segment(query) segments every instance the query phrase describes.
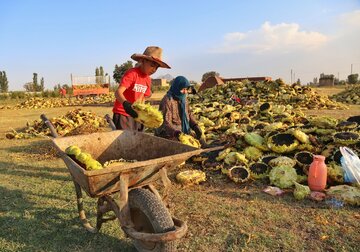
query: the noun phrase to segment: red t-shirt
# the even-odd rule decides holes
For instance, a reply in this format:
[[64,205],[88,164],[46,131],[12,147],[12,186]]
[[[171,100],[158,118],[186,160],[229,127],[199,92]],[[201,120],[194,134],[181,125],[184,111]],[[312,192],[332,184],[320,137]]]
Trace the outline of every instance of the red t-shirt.
[[[149,76],[141,72],[141,70],[137,67],[127,70],[123,76],[121,81],[120,86],[127,87],[123,94],[127,100],[131,103],[133,103],[144,95],[145,97],[149,97],[151,94],[151,80]],[[113,113],[123,114],[121,115],[129,116],[125,111],[122,104],[116,99],[114,105],[113,109]]]
[[62,88],[60,90],[60,94],[62,95],[66,95],[66,89]]

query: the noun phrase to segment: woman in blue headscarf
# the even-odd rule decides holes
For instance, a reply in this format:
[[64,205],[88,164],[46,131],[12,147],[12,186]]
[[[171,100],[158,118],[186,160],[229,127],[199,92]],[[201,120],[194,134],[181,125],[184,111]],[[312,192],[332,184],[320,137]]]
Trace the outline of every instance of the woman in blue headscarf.
[[169,90],[162,100],[160,104],[159,109],[163,113],[164,121],[162,125],[155,131],[155,135],[158,136],[173,140],[178,140],[179,135],[182,133],[187,134],[191,134],[191,130],[195,131],[196,138],[199,139],[201,144],[204,145],[205,143],[202,132],[200,128],[194,118],[189,108],[187,100],[187,95],[188,91],[191,87],[190,82],[186,78],[182,76],[177,76],[174,80]]

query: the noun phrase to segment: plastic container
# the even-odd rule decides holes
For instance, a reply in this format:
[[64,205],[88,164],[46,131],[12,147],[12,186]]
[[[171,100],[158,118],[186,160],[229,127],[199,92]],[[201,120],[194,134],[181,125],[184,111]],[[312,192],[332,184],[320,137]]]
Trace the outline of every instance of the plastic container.
[[327,168],[325,162],[325,157],[321,155],[314,155],[313,160],[313,161],[310,166],[308,176],[308,184],[309,188],[313,191],[322,191],[325,189],[327,181]]
[[341,162],[341,166],[344,171],[344,178],[345,182],[347,182],[360,185],[360,160],[358,156],[349,148],[345,147],[340,147],[340,149],[342,156],[340,160]]
[[325,200],[325,202],[329,207],[334,208],[342,208],[344,206],[344,202],[341,200],[334,198],[329,198]]

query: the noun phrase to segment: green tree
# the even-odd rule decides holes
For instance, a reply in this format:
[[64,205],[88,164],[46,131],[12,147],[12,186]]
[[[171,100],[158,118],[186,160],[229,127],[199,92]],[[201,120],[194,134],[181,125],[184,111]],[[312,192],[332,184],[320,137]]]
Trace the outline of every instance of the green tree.
[[63,84],[62,87],[63,88],[67,90],[67,91],[71,90],[71,87],[67,84]]
[[301,85],[301,82],[299,78],[298,78],[296,83],[297,85]]
[[54,86],[54,91],[56,91],[60,90],[61,86],[59,82],[58,84]]
[[100,71],[98,67],[96,67],[95,74],[96,84],[99,84],[100,82],[100,77],[99,79],[100,73]]
[[122,77],[126,71],[132,68],[133,68],[133,63],[132,61],[128,61],[119,66],[116,63],[113,73],[113,79],[117,82],[115,83],[120,83]]
[[44,79],[42,76],[40,83],[39,90],[37,91],[44,91]]
[[0,92],[8,92],[8,82],[6,74],[6,72],[4,71],[1,72],[0,70]]
[[3,74],[0,70],[0,92],[2,92],[3,86],[3,81],[4,83],[3,78]]
[[7,72],[3,71],[3,82],[4,80],[3,87],[3,92],[8,92],[9,87],[8,83],[9,84],[8,80],[7,79],[6,73]]
[[358,80],[359,75],[357,74],[351,74],[349,75],[348,76],[348,83],[351,84],[355,84],[359,81]]
[[203,82],[208,78],[212,76],[218,76],[219,78],[220,74],[218,72],[214,71],[210,71],[205,73],[204,73],[201,80]]
[[319,85],[318,84],[318,78],[317,77],[313,78],[314,87],[315,86]]
[[37,79],[38,75],[37,73],[33,73],[33,83],[32,81],[33,85],[33,90],[31,91],[38,91],[39,88],[38,83],[38,77]]
[[58,91],[62,88],[66,89],[67,93],[70,93],[68,92],[72,89],[71,88],[68,84],[63,84],[62,86],[59,82],[58,84],[54,86],[53,90],[56,92],[60,92]]
[[95,71],[96,82],[97,84],[101,84],[104,80],[103,75],[104,77],[104,71],[102,66],[98,67],[100,68],[97,67]]

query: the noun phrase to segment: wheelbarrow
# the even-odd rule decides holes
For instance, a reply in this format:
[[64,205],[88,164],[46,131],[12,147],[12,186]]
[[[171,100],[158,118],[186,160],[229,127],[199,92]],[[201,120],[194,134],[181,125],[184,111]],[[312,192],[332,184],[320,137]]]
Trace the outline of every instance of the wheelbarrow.
[[[134,245],[138,251],[176,251],[175,240],[184,236],[187,230],[187,223],[171,216],[163,200],[167,195],[171,182],[167,175],[168,171],[175,168],[192,156],[205,152],[219,150],[223,146],[206,149],[199,149],[176,142],[135,131],[114,130],[109,132],[96,133],[65,137],[58,137],[56,130],[44,114],[40,116],[49,128],[53,137],[52,141],[66,165],[70,173],[75,186],[79,216],[84,227],[91,233],[97,233],[105,222],[118,219],[120,225],[125,234],[133,240]],[[137,162],[116,165],[98,170],[86,170],[64,152],[67,146],[75,145],[85,152],[90,153],[92,157],[102,163],[111,160],[117,160],[121,158],[128,160],[137,160]],[[95,225],[91,224],[86,215],[83,204],[82,189],[92,198],[97,198],[97,212]],[[164,188],[162,196],[153,184],[158,181],[163,183]],[[115,214],[109,218],[104,215],[111,211]]]

